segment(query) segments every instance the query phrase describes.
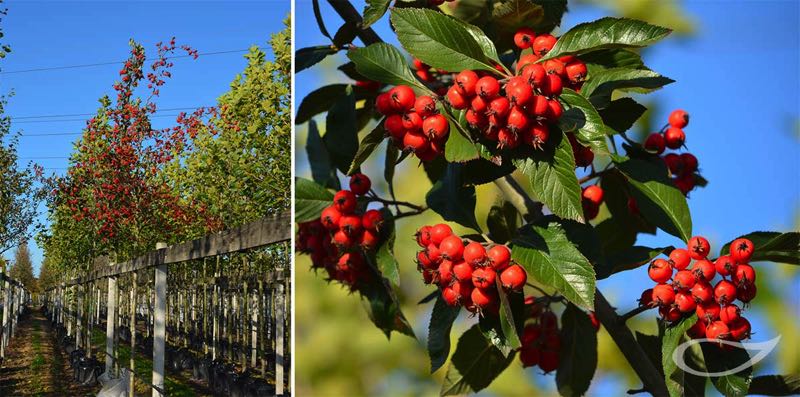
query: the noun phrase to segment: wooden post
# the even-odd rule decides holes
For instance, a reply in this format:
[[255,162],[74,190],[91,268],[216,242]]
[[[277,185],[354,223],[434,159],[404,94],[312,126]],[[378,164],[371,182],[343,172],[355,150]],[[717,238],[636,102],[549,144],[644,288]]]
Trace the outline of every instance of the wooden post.
[[107,374],[111,375],[114,364],[114,341],[115,329],[117,282],[116,277],[109,277],[108,280],[107,306],[106,327],[106,354],[105,361]]
[[84,286],[81,285],[76,288],[78,292],[78,299],[77,297],[78,304],[76,330],[75,348],[77,349],[81,347],[82,343],[82,338],[83,312],[84,314],[83,305],[83,290]]
[[[2,329],[2,340],[0,340],[0,357],[5,358],[5,348],[8,343],[8,336],[10,331],[9,326],[9,302],[10,284],[7,278],[4,283],[3,294],[3,306]],[[3,275],[5,276],[6,265],[4,260],[3,263]]]
[[137,273],[133,271],[132,278],[132,283],[130,293],[130,329],[131,333],[130,344],[131,348],[130,353],[130,360],[129,364],[130,368],[129,389],[129,396],[134,397],[135,383],[134,379],[135,377],[135,363],[136,341],[136,321],[137,277]]
[[[275,345],[275,386],[276,396],[282,396],[284,393],[284,338],[285,310],[284,286],[282,280],[276,283],[275,299]],[[282,273],[282,269],[277,269],[278,274]]]
[[[258,338],[259,311],[258,309],[259,305],[259,301],[258,296],[253,296],[252,302],[251,319],[250,323],[251,325],[251,361],[250,365],[253,369],[257,366]],[[250,297],[247,298],[250,300]]]
[[[162,264],[155,267],[155,313],[153,337],[153,359],[152,384],[156,387],[162,390],[164,389],[164,374],[165,352],[166,330],[166,300],[167,278],[167,265]],[[161,394],[155,387],[152,392],[152,397],[159,397]],[[157,250],[166,248],[166,243],[158,243],[156,247]]]

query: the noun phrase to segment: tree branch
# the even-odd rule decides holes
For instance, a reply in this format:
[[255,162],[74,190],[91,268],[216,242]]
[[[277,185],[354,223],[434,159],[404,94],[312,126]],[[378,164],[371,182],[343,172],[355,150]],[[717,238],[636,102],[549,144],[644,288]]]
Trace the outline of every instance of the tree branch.
[[[328,0],[328,2],[341,18],[346,22],[353,22],[360,27],[363,21],[363,20],[360,14],[349,1],[343,0]],[[360,29],[359,27],[357,35],[365,45],[383,42],[383,41],[372,28]]]

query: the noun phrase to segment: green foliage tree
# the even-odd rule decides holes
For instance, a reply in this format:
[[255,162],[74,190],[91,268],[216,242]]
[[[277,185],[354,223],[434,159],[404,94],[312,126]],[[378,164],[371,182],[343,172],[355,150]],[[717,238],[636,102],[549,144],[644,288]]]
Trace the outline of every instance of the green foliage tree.
[[33,264],[27,244],[28,243],[22,242],[17,247],[14,254],[14,260],[13,264],[9,270],[9,276],[23,283],[28,291],[34,292],[37,291],[38,285],[33,273]]

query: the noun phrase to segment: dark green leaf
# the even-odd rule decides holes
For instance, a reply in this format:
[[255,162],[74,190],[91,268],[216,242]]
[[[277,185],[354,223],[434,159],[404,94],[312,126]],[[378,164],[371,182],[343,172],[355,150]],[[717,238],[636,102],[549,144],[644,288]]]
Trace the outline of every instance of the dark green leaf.
[[566,87],[559,98],[566,103],[568,107],[559,120],[559,125],[564,132],[573,132],[578,140],[586,146],[590,146],[595,154],[606,154],[609,152],[607,144],[605,126],[602,119],[592,104],[580,94]]
[[352,89],[348,86],[343,97],[337,102],[334,105],[327,114],[326,121],[326,131],[323,140],[334,164],[341,172],[345,173],[348,171],[359,146],[357,132],[357,124],[355,109],[355,98]]
[[514,358],[514,353],[506,356],[486,339],[481,332],[478,325],[474,325],[460,337],[446,374],[440,394],[442,396],[463,394],[477,392],[489,386],[494,379],[507,368]]
[[381,210],[384,219],[383,228],[381,232],[383,242],[378,249],[375,255],[377,268],[386,279],[390,281],[393,285],[399,285],[399,265],[395,257],[393,250],[396,237],[396,233],[393,215],[386,207]]
[[487,226],[492,240],[501,244],[508,242],[516,235],[518,224],[519,214],[515,207],[510,202],[503,202],[501,206],[495,205],[490,209],[487,220]]
[[691,316],[680,321],[665,328],[663,332],[662,341],[662,367],[664,371],[665,380],[670,396],[679,397],[683,395],[684,383],[684,372],[678,368],[677,364],[673,359],[673,352],[681,343],[685,334],[698,320],[696,316]]
[[606,107],[610,100],[611,95],[615,90],[630,91],[641,93],[647,93],[671,83],[675,81],[650,70],[622,68],[614,68],[600,71],[590,76],[581,89],[582,95],[589,98],[591,103],[601,109]]
[[321,137],[320,137],[316,123],[312,120],[309,124],[308,129],[308,136],[306,145],[306,149],[310,165],[313,180],[324,187],[337,188],[339,185],[335,170],[332,165],[328,152]]
[[513,240],[512,259],[523,266],[531,277],[544,285],[554,288],[570,301],[584,309],[593,310],[594,306],[595,284],[595,273],[591,264],[568,238],[562,226],[554,222],[544,227],[537,225],[530,225],[523,228],[518,237]]
[[341,26],[334,36],[333,41],[334,45],[339,48],[351,43],[356,37],[359,30],[358,26],[355,22],[351,21],[347,21]]
[[376,43],[363,48],[358,48],[348,51],[348,58],[356,65],[356,70],[368,79],[394,85],[408,85],[427,90],[414,76],[409,68],[405,58],[394,46],[384,43]]
[[[309,120],[316,115],[327,111],[346,94],[347,84],[333,84],[321,87],[308,94],[301,102],[295,117],[295,124],[299,125]],[[352,87],[353,91],[357,100],[369,97],[369,94],[359,87]]]
[[[518,333],[521,329],[525,319],[523,318],[524,304],[524,295],[521,293],[504,291],[500,277],[496,277],[496,282],[500,300],[499,319],[501,329],[505,340],[510,348],[516,349],[522,346]],[[519,319],[515,321],[515,317]]]
[[395,171],[396,164],[399,154],[399,150],[395,145],[388,141],[386,149],[384,169],[384,177],[391,190],[393,185],[393,179]]
[[354,62],[347,62],[336,68],[343,73],[349,78],[353,80],[358,81],[369,80],[364,76],[357,72]]
[[333,203],[333,194],[328,190],[312,181],[297,177],[295,184],[295,222],[300,223],[311,221],[319,218],[322,211]]
[[529,27],[538,33],[551,31],[560,25],[561,19],[567,8],[567,0],[494,0],[488,6],[486,0],[469,1],[461,0],[455,10],[455,15],[461,19],[477,25],[489,34],[498,45],[501,53],[512,48],[516,49],[513,44],[513,36],[517,29],[524,26]]
[[446,361],[448,357],[450,349],[450,334],[453,322],[456,320],[460,311],[460,306],[450,306],[446,304],[438,291],[435,291],[436,295],[436,301],[432,312],[428,329],[428,351],[431,363],[431,374],[439,369]]
[[559,352],[559,365],[556,375],[556,381],[559,392],[562,396],[583,396],[588,389],[595,372],[598,360],[597,341],[597,334],[588,315],[573,304],[568,304],[561,317],[561,328],[560,332],[561,348]]
[[609,135],[617,133],[623,133],[630,129],[639,118],[643,115],[647,108],[628,97],[624,97],[610,102],[608,106],[599,112],[604,124],[608,127],[606,131]]
[[366,4],[363,13],[362,29],[366,29],[367,28],[379,20],[386,12],[390,6],[391,0],[366,0]]
[[662,347],[661,343],[661,339],[659,336],[646,334],[636,331],[635,333],[637,342],[642,348],[648,358],[657,370],[663,375],[661,351]]
[[362,138],[357,151],[354,157],[347,174],[351,175],[358,172],[362,163],[367,160],[377,146],[384,140],[385,134],[382,121],[380,121],[373,130]]
[[624,49],[604,49],[580,55],[580,59],[587,65],[588,77],[596,73],[605,69],[616,68],[641,69],[646,69],[639,54],[630,50]]
[[329,39],[332,39],[324,23],[321,13],[319,5],[319,0],[313,0],[312,3],[314,15],[319,29],[322,34]]
[[426,196],[427,205],[446,220],[458,223],[464,226],[472,228],[480,232],[480,228],[474,214],[476,202],[475,188],[471,186],[464,186],[462,175],[462,166],[456,163],[448,163],[443,178],[435,183]]
[[[800,233],[796,232],[788,232],[784,233],[774,232],[755,232],[739,237],[746,238],[752,241],[754,245],[754,252],[750,262],[765,261],[771,261],[780,263],[795,264],[800,264]],[[720,251],[720,255],[725,255],[729,254],[731,241],[722,247]]]
[[626,249],[607,256],[607,266],[602,268],[597,268],[597,279],[604,279],[611,275],[620,272],[637,268],[651,261],[659,255],[671,252],[675,248],[671,246],[660,248],[652,248],[641,246],[633,246]]
[[623,173],[632,187],[631,192],[636,200],[639,209],[644,218],[668,233],[687,241],[692,236],[692,222],[685,196],[674,186],[667,176],[666,169],[653,163],[637,159],[631,159],[617,164],[618,169]]
[[772,375],[758,376],[753,378],[749,388],[748,394],[764,395],[771,396],[787,396],[800,394],[800,375],[793,374],[787,375]]
[[[459,120],[455,120],[448,116],[448,118],[450,125],[450,130],[445,147],[445,159],[449,162],[457,162],[461,163],[471,160],[478,159],[480,155],[477,148],[470,138],[467,137],[459,126]],[[463,119],[463,111],[459,118],[459,119]]]
[[514,160],[514,163],[519,170],[529,178],[531,186],[537,198],[542,202],[555,214],[563,218],[572,219],[580,222],[584,222],[583,210],[581,202],[581,189],[575,174],[575,164],[574,157],[570,143],[564,134],[556,130],[552,134],[543,151],[536,151],[531,158]]
[[647,46],[661,39],[670,33],[670,29],[649,24],[645,22],[631,19],[606,17],[595,21],[579,24],[562,35],[554,46],[541,60],[556,58],[566,55],[579,54],[606,48],[631,48]]
[[[709,373],[721,372],[730,370],[738,367],[748,362],[750,357],[747,351],[739,347],[727,346],[726,350],[710,343],[702,343],[702,349],[706,367]],[[719,392],[728,397],[734,397],[745,396],[748,392],[752,378],[752,374],[753,370],[752,366],[748,365],[742,370],[733,374],[717,377],[712,377],[711,382]]]
[[502,163],[501,165],[497,165],[487,160],[480,158],[480,159],[469,161],[463,164],[463,171],[464,183],[468,185],[479,185],[492,182],[499,178],[509,175],[516,169],[512,163],[507,161]]
[[378,269],[371,265],[370,268],[375,280],[370,282],[363,283],[360,289],[361,294],[364,299],[363,303],[370,318],[376,326],[383,331],[388,339],[391,335],[391,331],[397,331],[408,336],[415,337],[413,330],[401,310],[399,302],[392,289],[388,281],[380,276]]
[[[444,176],[446,170],[449,163],[445,160],[443,156],[439,156],[430,161],[422,162],[423,168],[429,180],[434,184],[441,180]],[[400,159],[401,162],[405,157],[409,157],[411,152],[404,152]]]
[[295,73],[298,73],[318,63],[329,55],[335,54],[338,51],[333,47],[329,45],[322,45],[320,46],[308,47],[297,50],[295,56]]
[[490,57],[484,52],[484,48],[475,38],[472,31],[464,23],[442,13],[429,9],[406,8],[402,9],[393,9],[391,13],[391,20],[401,44],[414,57],[435,68],[451,71],[457,71],[466,69],[496,71],[491,64]]

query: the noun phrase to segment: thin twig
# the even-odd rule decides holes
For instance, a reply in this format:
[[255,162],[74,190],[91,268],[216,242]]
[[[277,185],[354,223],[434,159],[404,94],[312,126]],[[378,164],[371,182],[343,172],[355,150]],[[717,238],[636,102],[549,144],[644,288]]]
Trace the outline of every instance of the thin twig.
[[620,316],[620,321],[625,322],[629,319],[635,316],[652,308],[646,305],[642,305]]

